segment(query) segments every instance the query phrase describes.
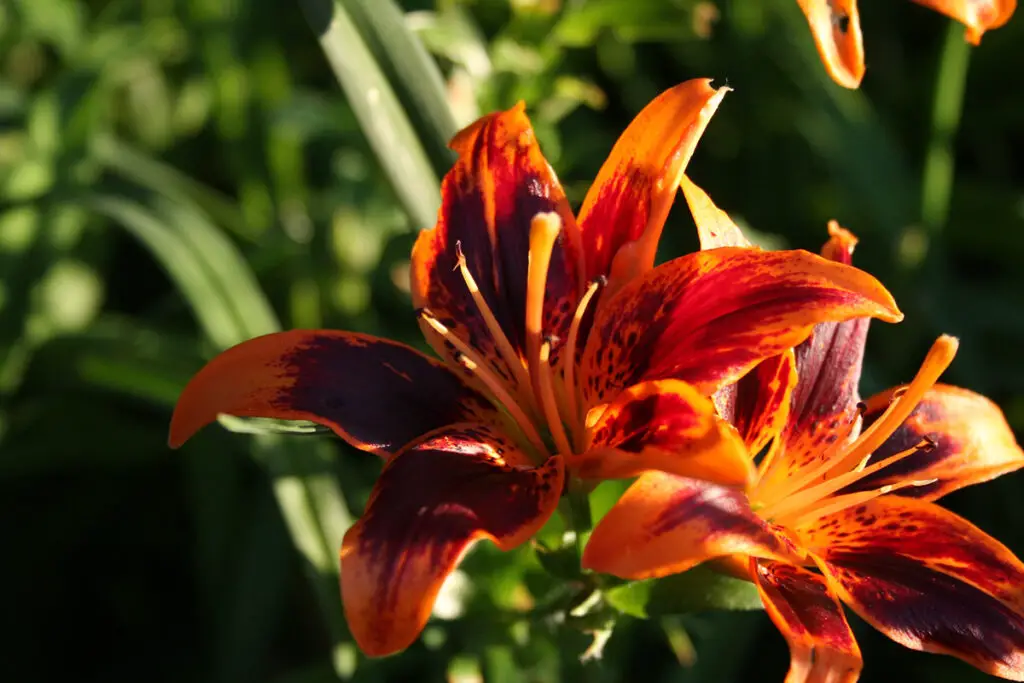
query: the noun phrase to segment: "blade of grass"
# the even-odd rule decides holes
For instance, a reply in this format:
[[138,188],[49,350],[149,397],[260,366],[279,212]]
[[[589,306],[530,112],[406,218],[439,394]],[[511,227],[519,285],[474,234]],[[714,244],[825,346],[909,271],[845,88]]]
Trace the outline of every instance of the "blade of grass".
[[[145,245],[173,279],[195,313],[205,334],[222,349],[252,336],[274,331],[278,326],[272,313],[252,318],[245,311],[272,310],[238,249],[192,207],[176,207],[158,199],[158,211],[123,198],[99,195],[89,199],[93,209],[120,222]],[[308,577],[321,608],[333,647],[333,662],[338,676],[349,674],[348,640],[341,609],[337,578],[336,550],[351,520],[338,483],[328,469],[331,447],[325,442],[313,444],[281,439],[273,434],[253,437],[252,456],[264,465],[272,478],[275,497],[295,546],[304,557]],[[162,220],[159,213],[173,215],[177,220]]]
[[426,228],[434,224],[440,202],[439,180],[430,163],[422,145],[392,88],[366,42],[360,34],[342,0],[300,0],[300,5],[372,147],[404,207],[416,228]]
[[229,198],[219,192],[196,181],[169,165],[144,153],[125,142],[107,134],[98,135],[91,141],[92,151],[100,162],[126,180],[176,199],[192,201],[210,215],[214,222],[227,228],[240,237],[248,239],[252,238],[251,230],[247,228],[242,214]]
[[448,140],[457,132],[457,125],[447,99],[444,81],[437,65],[420,40],[408,27],[402,9],[392,0],[342,0],[357,24],[371,34],[383,57],[389,64],[396,78],[395,86],[399,96],[406,95],[411,105],[410,115],[421,121],[429,137],[425,142],[437,171],[443,173],[451,164],[451,154],[447,147]]
[[954,178],[954,139],[961,119],[969,64],[971,47],[964,37],[965,28],[960,23],[950,20],[944,41],[936,77],[931,117],[931,135],[925,157],[922,177],[921,198],[921,220],[927,230],[934,234],[942,230],[948,217]]

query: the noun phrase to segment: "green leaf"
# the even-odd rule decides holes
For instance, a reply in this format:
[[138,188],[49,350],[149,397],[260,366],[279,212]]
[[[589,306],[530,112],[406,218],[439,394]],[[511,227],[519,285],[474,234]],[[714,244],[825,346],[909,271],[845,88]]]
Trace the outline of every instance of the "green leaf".
[[675,614],[683,614],[708,610],[757,610],[763,608],[758,592],[752,583],[723,574],[702,566],[698,566],[686,572],[659,579],[632,582],[606,590],[604,594],[607,602],[623,613],[640,618],[644,618]]
[[360,33],[342,0],[301,0],[300,5],[324,52],[368,140],[404,207],[417,228],[427,228],[434,224],[440,203],[440,182],[432,167],[422,144],[392,87],[366,41]]
[[371,38],[381,59],[388,64],[395,77],[394,86],[400,98],[408,99],[410,116],[422,122],[428,137],[425,145],[443,172],[450,164],[451,154],[447,149],[447,142],[458,130],[445,94],[445,84],[437,65],[416,34],[410,30],[400,7],[392,0],[342,0],[366,37]]

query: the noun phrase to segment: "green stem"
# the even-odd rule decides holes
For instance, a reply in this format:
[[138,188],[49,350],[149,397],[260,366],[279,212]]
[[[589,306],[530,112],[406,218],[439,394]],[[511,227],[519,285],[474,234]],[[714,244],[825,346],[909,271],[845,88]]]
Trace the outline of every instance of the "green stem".
[[575,478],[570,478],[567,496],[572,526],[575,532],[577,549],[582,560],[584,538],[592,529],[593,524],[590,506],[588,487],[584,482]]
[[921,220],[928,232],[934,234],[942,230],[948,217],[955,169],[953,145],[956,132],[960,124],[970,57],[970,46],[964,38],[964,27],[956,21],[950,21],[943,46],[936,78],[931,121],[932,133],[925,158],[922,179]]

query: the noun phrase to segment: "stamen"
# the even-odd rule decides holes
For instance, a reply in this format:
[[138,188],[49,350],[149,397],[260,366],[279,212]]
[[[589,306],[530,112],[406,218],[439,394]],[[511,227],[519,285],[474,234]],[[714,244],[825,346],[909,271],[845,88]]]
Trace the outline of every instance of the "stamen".
[[799,491],[794,495],[790,496],[764,508],[763,513],[766,517],[776,518],[797,512],[804,508],[812,509],[813,503],[823,500],[828,496],[907,457],[929,449],[929,442],[924,440],[915,446],[895,454],[866,467],[870,454],[854,470],[829,479],[815,486]]
[[549,454],[545,445],[533,424],[516,401],[510,394],[499,377],[483,363],[479,356],[464,342],[455,335],[429,312],[424,309],[417,312],[419,317],[423,320],[446,341],[452,344],[456,349],[455,360],[466,368],[478,378],[491,393],[494,400],[506,410],[536,449],[545,456]]
[[469,268],[461,247],[461,241],[456,241],[457,266],[478,309],[490,334],[495,342],[500,355],[509,369],[513,374],[521,391],[517,393],[518,398],[525,399],[527,408],[534,409],[529,376],[523,363],[505,334],[482,294]]
[[601,286],[607,284],[607,279],[602,276],[591,283],[580,300],[570,326],[567,343],[563,353],[565,393],[568,405],[568,418],[573,429],[573,436],[578,446],[582,448],[585,429],[577,397],[579,393],[575,383],[575,374],[576,350],[580,325],[591,300]]
[[904,488],[925,486],[935,483],[938,478],[923,480],[912,480],[884,486],[874,490],[857,492],[830,499],[827,504],[807,511],[785,522],[786,526],[798,526],[806,522],[826,516],[870,501],[878,497]]
[[933,345],[917,374],[909,385],[894,392],[894,397],[884,413],[850,445],[828,454],[818,466],[771,492],[770,500],[779,501],[802,489],[812,482],[836,472],[840,473],[854,470],[869,456],[908,418],[926,393],[952,361],[958,346],[958,340],[943,334]]
[[866,455],[873,453],[909,416],[951,363],[958,349],[958,340],[948,335],[941,335],[931,348],[918,372],[910,384],[894,392],[893,400],[884,412],[849,448],[845,457],[836,464],[836,470],[841,471],[853,467]]
[[558,411],[554,390],[552,370],[550,364],[551,341],[545,340],[540,348],[538,373],[539,385],[539,393],[544,412],[554,443],[560,454],[569,455],[574,452],[569,443],[565,429]]
[[562,226],[561,218],[556,212],[539,213],[533,217],[530,228],[528,274],[526,298],[526,317],[525,322],[527,353],[527,363],[535,389],[539,390],[537,371],[541,347],[544,303],[547,276],[552,252],[554,245]]

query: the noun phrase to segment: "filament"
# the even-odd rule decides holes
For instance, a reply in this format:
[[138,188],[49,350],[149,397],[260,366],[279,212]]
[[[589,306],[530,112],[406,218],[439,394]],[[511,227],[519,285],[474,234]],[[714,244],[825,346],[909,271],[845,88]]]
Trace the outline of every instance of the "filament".
[[487,367],[469,345],[460,339],[430,313],[424,310],[420,312],[420,317],[445,340],[452,344],[457,352],[455,359],[481,381],[499,403],[510,415],[534,446],[542,453],[547,454],[547,449],[532,422],[526,415],[519,404],[508,391],[500,377]]
[[[461,247],[461,241],[456,241],[457,265],[472,297],[496,345],[500,355],[509,369],[513,374],[517,384],[524,391],[528,409],[533,409],[532,393],[530,389],[530,379],[522,361],[505,334],[482,294],[469,268]],[[519,399],[524,398],[521,392],[517,392]]]

